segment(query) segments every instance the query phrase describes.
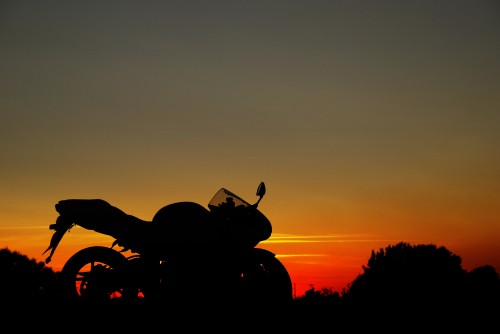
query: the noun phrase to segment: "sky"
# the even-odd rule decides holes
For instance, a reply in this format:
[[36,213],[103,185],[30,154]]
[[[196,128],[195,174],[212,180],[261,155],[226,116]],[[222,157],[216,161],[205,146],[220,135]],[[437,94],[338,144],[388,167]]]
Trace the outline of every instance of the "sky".
[[[130,214],[149,221],[164,205],[179,201],[192,201],[206,206],[218,189],[225,187],[253,204],[258,183],[264,181],[268,192],[258,206],[273,224],[272,236],[257,246],[274,252],[289,271],[297,297],[312,287],[342,290],[362,272],[372,252],[400,242],[441,245],[461,257],[464,270],[490,264],[500,271],[500,2],[491,0],[375,1],[369,0],[289,1],[0,1],[0,244],[42,262],[52,234],[48,227],[58,218],[54,206],[60,199],[102,199]],[[112,245],[110,237],[77,227],[64,237],[49,266],[58,271],[72,254],[88,245]]]

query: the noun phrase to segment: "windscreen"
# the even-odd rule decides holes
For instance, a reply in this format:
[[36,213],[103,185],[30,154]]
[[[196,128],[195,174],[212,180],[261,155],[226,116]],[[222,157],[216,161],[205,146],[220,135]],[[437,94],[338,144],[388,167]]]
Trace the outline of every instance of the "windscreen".
[[233,201],[236,207],[242,205],[246,207],[251,205],[238,196],[228,190],[224,188],[221,188],[214,196],[209,203],[209,207],[214,206],[218,207],[219,205],[223,203],[227,203]]

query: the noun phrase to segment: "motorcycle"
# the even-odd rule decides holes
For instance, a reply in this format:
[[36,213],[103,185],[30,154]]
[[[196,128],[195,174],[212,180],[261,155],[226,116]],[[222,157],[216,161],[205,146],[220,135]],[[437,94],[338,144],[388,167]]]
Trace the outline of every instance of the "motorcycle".
[[256,208],[266,192],[265,184],[261,181],[255,194],[259,197],[256,203],[250,204],[224,187],[219,189],[208,204],[208,209],[197,203],[185,201],[168,204],[156,212],[150,222],[128,214],[101,199],[68,199],[59,201],[55,206],[58,216],[55,223],[48,227],[54,231],[49,246],[43,253],[50,252],[44,263],[50,263],[56,249],[64,235],[76,226],[114,237],[111,247],[91,246],[78,251],[67,260],[59,274],[61,297],[65,302],[95,304],[109,303],[130,304],[211,301],[246,304],[283,305],[292,301],[292,285],[290,276],[284,265],[268,250],[256,247],[260,242],[269,238],[272,232],[271,222]]

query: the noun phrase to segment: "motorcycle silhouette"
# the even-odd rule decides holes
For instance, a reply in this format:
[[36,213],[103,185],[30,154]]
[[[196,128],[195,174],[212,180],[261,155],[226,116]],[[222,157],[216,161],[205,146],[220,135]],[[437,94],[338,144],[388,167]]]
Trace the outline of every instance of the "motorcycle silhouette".
[[[255,204],[250,204],[227,189],[221,188],[213,197],[206,208],[194,202],[178,202],[166,205],[155,214],[150,222],[128,214],[101,199],[69,199],[59,201],[55,206],[58,216],[55,223],[48,227],[54,231],[49,246],[43,254],[51,250],[45,262],[49,263],[62,237],[75,225],[110,236],[115,239],[110,247],[94,246],[82,249],[70,257],[64,265],[59,276],[62,301],[77,303],[121,303],[132,304],[153,302],[206,301],[214,300],[247,304],[256,303],[275,305],[287,303],[292,300],[292,285],[288,271],[272,252],[256,247],[260,242],[269,238],[272,232],[271,222],[256,208],[266,192],[265,184],[261,181],[255,194],[260,197]],[[118,251],[115,246],[123,248]]]

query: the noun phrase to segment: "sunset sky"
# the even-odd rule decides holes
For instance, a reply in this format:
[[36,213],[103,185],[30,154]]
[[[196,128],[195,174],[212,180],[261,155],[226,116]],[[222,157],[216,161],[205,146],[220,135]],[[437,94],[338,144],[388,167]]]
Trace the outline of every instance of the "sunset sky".
[[[150,220],[162,206],[178,201],[193,201],[206,206],[219,187],[227,188],[253,204],[258,183],[265,181],[268,192],[258,207],[273,223],[273,235],[258,246],[275,252],[291,274],[296,296],[311,287],[341,290],[361,273],[372,252],[400,242],[441,245],[461,257],[464,270],[492,264],[500,273],[500,2],[495,0],[343,1],[130,1],[0,1],[0,244],[43,262],[52,232],[48,229],[58,216],[53,205],[65,198],[99,198],[141,219]],[[76,226],[62,241],[49,266],[58,271],[75,251],[90,245],[111,245],[112,239]]]

